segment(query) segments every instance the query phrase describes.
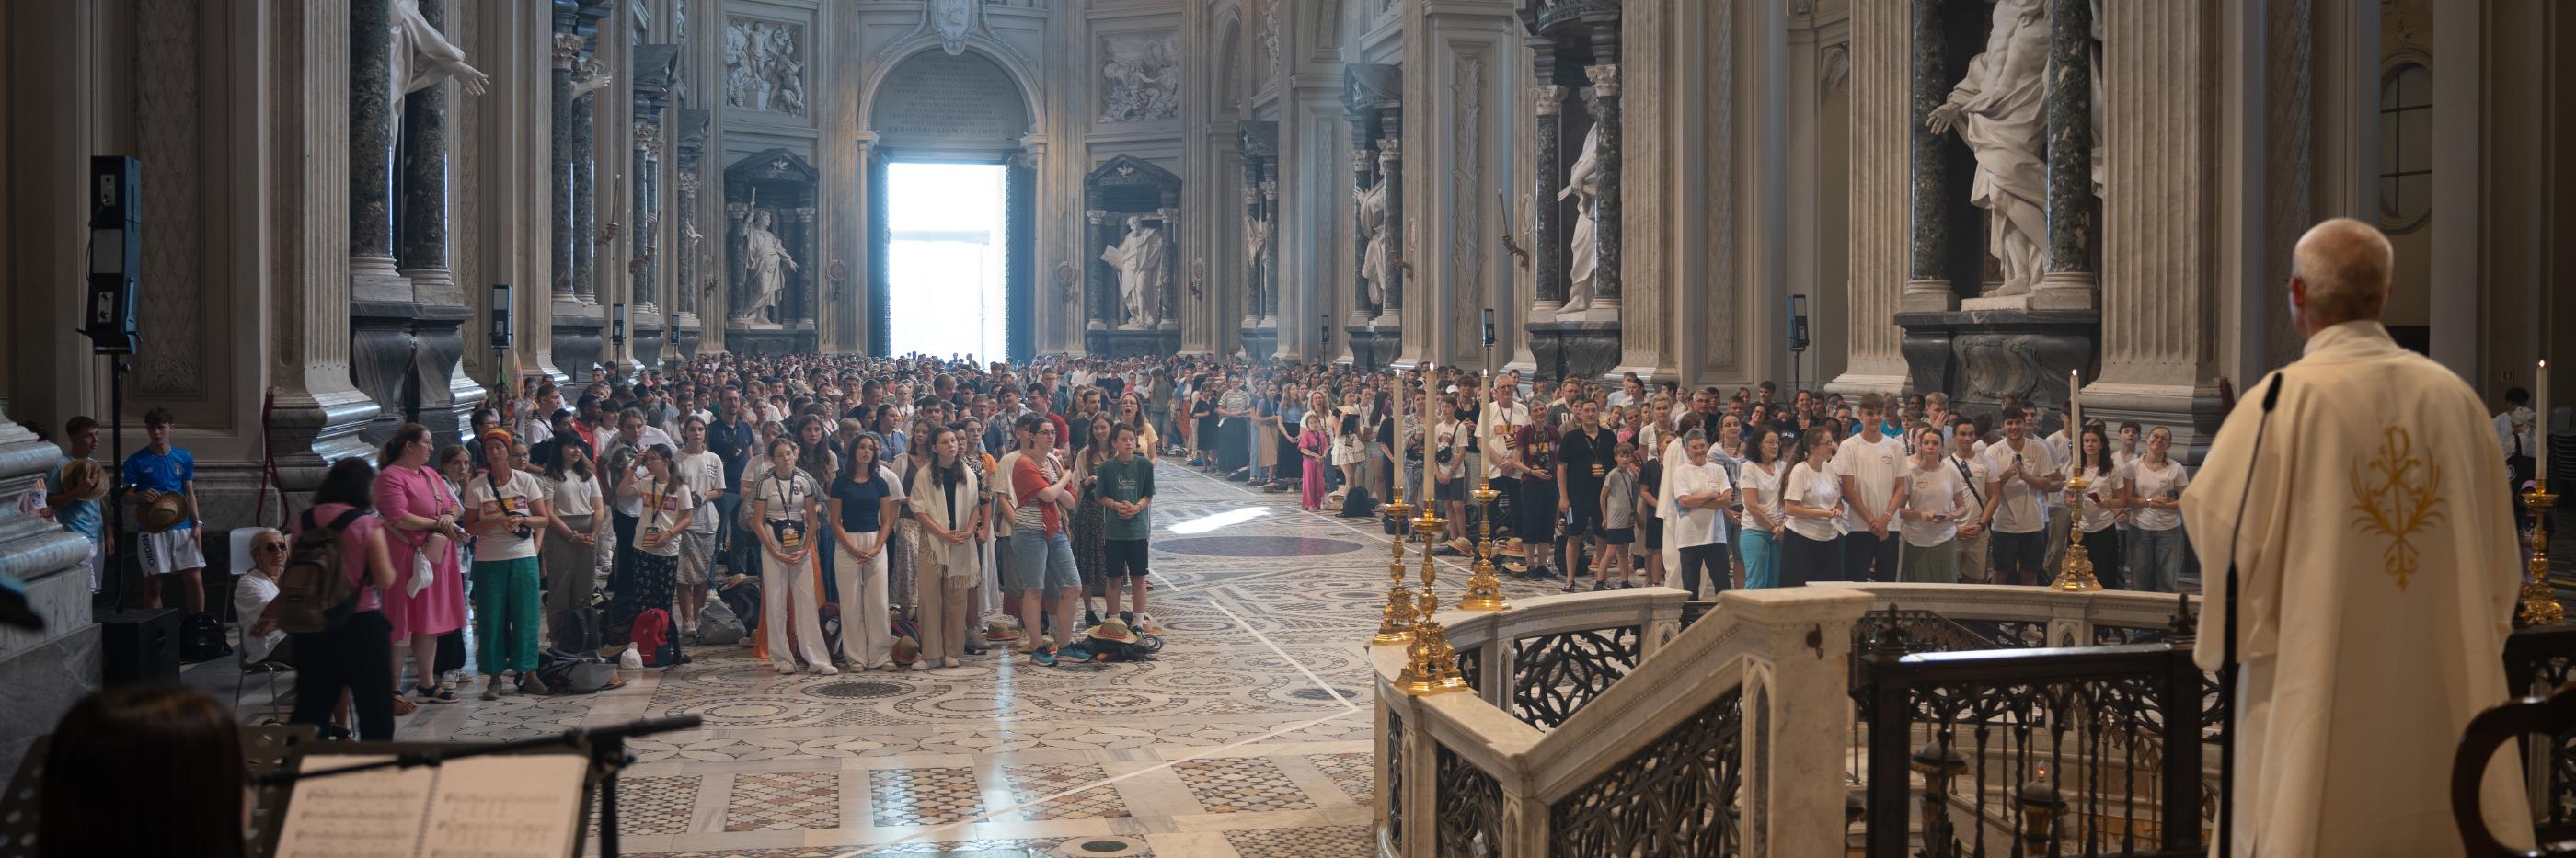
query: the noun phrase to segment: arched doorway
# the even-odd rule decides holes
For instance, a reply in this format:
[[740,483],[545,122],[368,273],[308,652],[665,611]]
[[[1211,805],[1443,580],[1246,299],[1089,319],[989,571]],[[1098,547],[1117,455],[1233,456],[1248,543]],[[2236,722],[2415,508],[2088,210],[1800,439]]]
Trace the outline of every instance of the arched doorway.
[[[1036,167],[1023,153],[1023,139],[1035,124],[1028,95],[1009,70],[987,55],[971,48],[956,54],[927,49],[896,62],[865,101],[869,141],[863,148],[868,213],[869,307],[874,315],[866,347],[877,356],[920,350],[943,354],[965,350],[996,358],[1024,359],[1034,354]],[[959,337],[987,329],[982,319],[998,319],[999,348],[924,347],[922,343],[966,343],[964,339],[921,338],[939,331]],[[925,327],[895,331],[898,316]],[[961,291],[975,296],[960,304]]]

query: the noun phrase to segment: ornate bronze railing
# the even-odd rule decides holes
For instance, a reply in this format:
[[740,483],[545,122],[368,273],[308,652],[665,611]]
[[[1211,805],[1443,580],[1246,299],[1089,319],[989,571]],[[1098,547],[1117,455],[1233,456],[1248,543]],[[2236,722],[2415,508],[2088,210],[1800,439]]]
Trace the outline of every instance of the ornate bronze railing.
[[1436,841],[1440,858],[1484,858],[1503,854],[1503,795],[1501,787],[1495,779],[1457,755],[1445,745],[1436,752]]
[[[2576,733],[2526,736],[2520,747],[2527,770],[2537,774],[2533,788],[2540,797],[2534,822],[2539,842],[2561,842],[2576,837]],[[2519,629],[2508,638],[2503,657],[2509,694],[2544,695],[2576,678],[2576,626],[2558,625]]]
[[1544,730],[1553,730],[1635,668],[1643,657],[1641,629],[1634,625],[1600,629],[1575,630],[1522,638],[1513,642],[1514,654],[1511,711],[1516,718]]
[[2208,813],[2216,808],[2203,786],[2213,766],[2203,750],[2208,714],[2206,677],[2192,661],[2188,642],[2113,646],[1913,653],[1899,626],[1891,626],[1863,659],[1855,683],[1868,738],[1865,781],[1867,854],[1877,858],[2060,854],[2197,854]]
[[1678,727],[1550,806],[1550,854],[1568,856],[1734,856],[1746,842],[1738,803],[1745,767],[1746,709],[1741,689],[1729,691]]

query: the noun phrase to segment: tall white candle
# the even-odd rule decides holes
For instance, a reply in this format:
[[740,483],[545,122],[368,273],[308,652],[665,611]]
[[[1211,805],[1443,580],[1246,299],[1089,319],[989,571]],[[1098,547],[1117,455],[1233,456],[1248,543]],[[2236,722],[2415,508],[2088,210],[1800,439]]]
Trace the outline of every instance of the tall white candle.
[[2070,400],[2069,437],[2079,439],[2084,425],[2081,417],[2080,382],[2080,370],[2070,370]]
[[2539,483],[2544,490],[2547,486],[2546,476],[2550,466],[2550,374],[2548,362],[2544,358],[2538,365],[2536,380],[2536,410],[2533,429],[2536,443],[2535,473],[2542,476]]
[[1437,465],[1436,451],[1432,445],[1436,443],[1436,437],[1430,435],[1429,410],[1438,397],[1438,375],[1436,363],[1426,362],[1424,366],[1424,390],[1426,397],[1424,418],[1426,435],[1425,464],[1423,470],[1423,483],[1419,498],[1426,516],[1432,509],[1435,495],[1433,470]]

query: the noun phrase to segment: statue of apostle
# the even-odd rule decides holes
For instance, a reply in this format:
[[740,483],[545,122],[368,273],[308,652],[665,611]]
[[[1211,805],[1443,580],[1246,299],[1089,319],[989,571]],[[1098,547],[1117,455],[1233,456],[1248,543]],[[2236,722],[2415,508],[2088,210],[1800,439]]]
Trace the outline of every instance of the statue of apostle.
[[777,235],[771,231],[772,215],[768,210],[756,209],[740,223],[738,244],[741,262],[734,294],[737,299],[728,318],[735,322],[764,322],[763,313],[776,303],[783,293],[785,272],[801,269]]
[[1160,228],[1146,226],[1144,216],[1132,215],[1127,218],[1127,232],[1121,243],[1106,247],[1100,257],[1118,270],[1121,296],[1127,311],[1126,326],[1132,328],[1150,328],[1158,324],[1168,242]]
[[393,89],[389,103],[394,106],[394,121],[399,125],[401,112],[399,106],[404,97],[451,77],[457,79],[467,93],[479,96],[485,92],[489,76],[467,64],[465,54],[427,21],[416,0],[397,0],[393,8],[390,80]]
[[1578,159],[1569,170],[1565,186],[1558,197],[1560,201],[1572,197],[1578,200],[1578,212],[1569,241],[1569,291],[1561,312],[1574,313],[1588,309],[1597,270],[1598,252],[1597,210],[1599,197],[1598,153],[1600,133],[1597,123],[1587,135]]
[[2042,0],[2002,0],[1996,4],[1985,51],[1970,60],[1968,70],[1945,103],[1932,110],[1925,122],[1935,136],[1956,129],[1975,155],[1977,166],[1970,192],[1971,202],[1988,212],[1988,252],[1999,261],[2005,281],[1994,295],[2026,295],[2037,284],[2043,269],[2046,238],[2045,86],[2044,79],[2051,36]]
[[1355,191],[1358,207],[1357,223],[1364,242],[1360,276],[1365,284],[1368,303],[1371,307],[1384,307],[1387,279],[1391,273],[1389,259],[1391,231],[1386,209],[1387,181],[1382,175],[1378,182],[1365,190]]

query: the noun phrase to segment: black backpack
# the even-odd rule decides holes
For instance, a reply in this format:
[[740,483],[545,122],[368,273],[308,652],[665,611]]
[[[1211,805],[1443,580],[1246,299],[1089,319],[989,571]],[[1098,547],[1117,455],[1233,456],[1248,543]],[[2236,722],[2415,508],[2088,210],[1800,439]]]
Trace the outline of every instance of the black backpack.
[[198,612],[187,617],[183,622],[180,644],[180,661],[192,663],[208,661],[231,654],[234,650],[227,642],[222,622],[212,612]]
[[303,528],[292,544],[292,552],[277,578],[279,587],[274,614],[279,628],[292,634],[307,634],[339,630],[354,613],[362,589],[352,584],[343,563],[345,555],[340,540],[345,528],[365,512],[353,508],[337,517],[327,528],[317,527],[311,510],[304,512]]

